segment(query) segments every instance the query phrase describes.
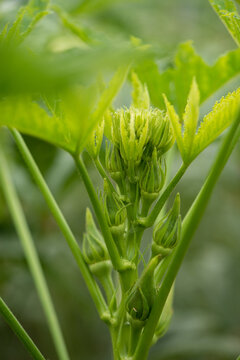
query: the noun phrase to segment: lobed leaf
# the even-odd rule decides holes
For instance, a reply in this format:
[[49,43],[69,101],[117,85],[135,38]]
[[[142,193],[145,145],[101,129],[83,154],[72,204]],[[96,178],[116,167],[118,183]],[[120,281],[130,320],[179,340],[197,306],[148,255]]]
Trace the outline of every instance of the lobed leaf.
[[19,44],[27,37],[34,28],[36,24],[40,21],[41,18],[48,14],[47,8],[50,0],[32,0],[25,6],[20,8],[17,15],[16,19],[12,25],[13,26],[6,25],[3,30],[0,34],[0,42],[3,43],[8,44],[12,43]]
[[238,114],[240,110],[240,88],[235,91],[222,98],[220,101],[215,104],[212,111],[204,117],[200,125],[197,133],[194,139],[194,143],[191,156],[193,160],[200,152],[201,152],[221,134],[235,119]]
[[197,80],[200,93],[200,104],[204,101],[232,78],[240,74],[240,49],[233,50],[220,57],[213,65],[208,65],[195,51],[190,41],[180,45],[177,51],[173,64],[164,71],[160,72],[158,67],[154,60],[149,60],[136,67],[135,70],[141,81],[147,85],[152,104],[157,107],[164,108],[164,102],[161,94],[164,93],[170,102],[174,104],[180,116],[182,116],[188,96],[189,90],[193,77]]
[[[218,102],[214,106],[212,111],[204,117],[196,133],[196,129],[198,120],[198,105],[199,93],[195,81],[193,81],[185,111],[185,114],[183,124],[181,124],[179,117],[176,113],[173,106],[168,101],[165,96],[164,97],[168,114],[176,137],[178,147],[184,163],[189,164],[211,143],[234,121],[240,110],[240,88],[224,97]],[[189,116],[187,118],[186,114],[193,114],[193,117]],[[189,109],[193,109],[194,106],[194,111]],[[184,133],[182,130],[184,127]]]
[[233,0],[209,0],[212,6],[222,21],[233,38],[239,47],[240,47],[240,16],[238,12],[235,4]]
[[97,84],[87,87],[75,87],[65,91],[57,98],[45,94],[44,101],[40,103],[32,100],[31,96],[27,95],[11,96],[5,98],[0,101],[0,111],[1,115],[0,122],[0,126],[6,126],[15,128],[24,133],[40,138],[64,149],[71,153],[80,152],[83,148],[96,125],[103,117],[104,113],[111,104],[113,100],[123,83],[127,75],[128,70],[128,66],[119,69],[112,78],[108,86],[101,95],[98,101],[98,88]]

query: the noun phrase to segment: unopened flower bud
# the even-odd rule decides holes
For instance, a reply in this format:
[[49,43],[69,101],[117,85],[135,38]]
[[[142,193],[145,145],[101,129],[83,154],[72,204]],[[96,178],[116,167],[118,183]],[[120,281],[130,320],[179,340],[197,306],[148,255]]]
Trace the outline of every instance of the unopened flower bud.
[[149,201],[152,202],[158,197],[159,193],[163,186],[165,181],[166,173],[166,168],[164,160],[158,159],[157,153],[157,149],[155,147],[152,156],[151,161],[146,162],[145,166],[143,170],[140,178],[140,182],[141,196],[145,198]]
[[112,147],[112,149],[110,145],[106,147],[106,155],[105,159],[106,167],[112,179],[117,183],[123,179],[124,177],[125,172],[123,160],[122,160],[119,149],[115,146]]
[[168,255],[171,251],[176,245],[180,237],[181,226],[180,203],[180,196],[181,195],[177,194],[172,208],[170,210],[159,222],[155,227],[153,233],[153,241],[152,250],[153,256],[157,254],[161,254],[164,256]]
[[118,194],[116,192],[112,192],[108,182],[105,178],[104,183],[104,192],[105,196],[104,203],[104,207],[105,215],[107,219],[111,232],[115,235],[115,234],[119,235],[123,233],[125,230],[125,222],[127,215],[126,209],[124,205],[120,199]]
[[86,263],[90,265],[93,264],[101,262],[109,259],[108,253],[102,236],[95,224],[90,210],[87,207],[86,214],[86,233],[84,234],[83,241],[82,252],[83,250],[83,256]]
[[149,316],[155,298],[156,292],[154,280],[154,272],[160,260],[161,259],[157,256],[152,259],[143,272],[141,276],[131,290],[126,303],[127,310],[132,319],[135,320],[145,321]]
[[164,116],[163,112],[157,109],[155,109],[152,116],[151,123],[151,131],[150,144],[154,147],[156,147],[159,155],[161,155],[168,151],[172,145],[173,145],[175,140],[173,134],[173,133],[169,119],[167,115]]
[[112,135],[113,143],[119,148],[121,156],[123,159],[127,169],[127,173],[130,181],[132,182],[136,182],[137,172],[137,168],[141,161],[144,149],[147,143],[149,136],[149,124],[150,110],[131,108],[129,109],[121,109],[115,112],[113,116],[112,127]]
[[99,124],[98,124],[94,130],[89,138],[88,143],[86,147],[88,152],[91,156],[94,160],[95,159],[98,157],[100,150],[102,142],[104,129],[104,121],[103,121]]

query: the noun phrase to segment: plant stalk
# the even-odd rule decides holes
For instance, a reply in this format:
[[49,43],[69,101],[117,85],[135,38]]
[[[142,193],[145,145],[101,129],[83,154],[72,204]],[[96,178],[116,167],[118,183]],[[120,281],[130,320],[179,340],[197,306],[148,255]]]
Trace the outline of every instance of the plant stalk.
[[12,128],[11,132],[15,140],[21,154],[25,162],[28,167],[30,172],[43,195],[49,208],[53,215],[70,248],[73,255],[76,261],[84,279],[98,311],[101,317],[105,316],[108,312],[108,308],[100,290],[88,268],[83,258],[81,251],[77,242],[70,228],[63,215],[45,181],[37,165],[25,143],[22,137],[18,131]]
[[38,255],[36,251],[32,237],[30,232],[19,200],[13,184],[4,153],[1,148],[0,157],[0,169],[1,177],[0,177],[3,190],[14,224],[22,245],[32,275],[35,283],[36,288],[44,310],[50,330],[58,355],[61,360],[68,360],[69,358],[66,346],[64,340],[57,317],[51,298],[49,291],[43,272]]
[[29,352],[34,360],[45,360],[44,356],[42,355],[40,351],[26,332],[22,326],[11,311],[2,298],[0,296],[0,312],[8,324],[18,337],[25,347]]

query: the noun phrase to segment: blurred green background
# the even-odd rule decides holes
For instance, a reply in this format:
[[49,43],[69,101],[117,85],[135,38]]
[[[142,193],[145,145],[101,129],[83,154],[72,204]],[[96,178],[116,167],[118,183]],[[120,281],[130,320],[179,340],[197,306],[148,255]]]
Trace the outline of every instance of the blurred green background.
[[[177,279],[174,306],[174,316],[169,332],[153,348],[150,355],[151,360],[169,359],[200,360],[235,359],[240,352],[240,214],[240,148],[238,144],[218,184]],[[115,42],[128,39],[132,35],[169,52],[170,59],[179,42],[192,40],[196,49],[208,63],[213,63],[220,54],[235,48],[235,44],[211,8],[207,0],[137,0],[133,1],[107,0],[66,1],[61,0],[53,2],[60,5],[73,15],[77,23],[102,38]],[[89,360],[111,359],[111,345],[107,328],[99,319],[77,266],[40,193],[31,179],[13,142],[9,139],[10,144],[9,155],[13,176],[36,244],[68,346],[71,358]],[[0,188],[0,293],[43,352],[50,359],[57,359],[42,309],[18,239]],[[85,209],[89,204],[84,188],[69,155],[43,142],[29,137],[24,137],[77,238],[81,242],[84,229]],[[28,46],[37,50],[49,46],[56,49],[74,47],[76,40],[72,34],[64,29],[56,15],[50,14],[41,21],[26,41]],[[197,159],[179,185],[182,201],[182,212],[184,215],[199,190],[214,157],[218,143],[216,142]],[[0,317],[0,360],[26,360],[30,358],[18,340]],[[0,29],[8,21],[12,21],[20,5],[25,5],[24,1],[9,1],[0,1]],[[129,86],[126,84],[116,100],[117,105],[129,103]],[[96,187],[101,187],[101,180],[89,162],[89,171]],[[215,96],[227,91],[234,84],[229,84]],[[208,108],[210,104],[204,104],[202,111]],[[174,163],[173,171],[179,165]]]

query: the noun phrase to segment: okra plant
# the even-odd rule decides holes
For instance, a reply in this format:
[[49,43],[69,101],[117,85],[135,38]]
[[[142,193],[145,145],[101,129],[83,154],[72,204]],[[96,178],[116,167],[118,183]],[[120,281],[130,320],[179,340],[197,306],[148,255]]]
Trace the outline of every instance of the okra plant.
[[[126,50],[125,63],[120,65],[107,86],[98,75],[93,85],[87,86],[75,82],[66,70],[59,83],[58,69],[65,65],[61,58],[55,58],[59,67],[51,74],[44,70],[41,74],[49,84],[48,90],[40,88],[38,83],[28,81],[26,91],[22,88],[20,72],[18,85],[20,90],[14,93],[9,87],[0,96],[0,125],[8,127],[27,166],[65,238],[82,274],[100,317],[108,326],[111,336],[114,360],[147,360],[150,347],[167,332],[173,313],[174,284],[179,269],[217,181],[240,136],[240,88],[221,98],[214,106],[212,110],[201,119],[199,113],[201,103],[240,71],[240,54],[238,49],[224,55],[211,68],[194,51],[189,43],[181,45],[174,68],[163,73],[159,72],[153,59],[156,55],[137,39],[132,39]],[[86,188],[92,207],[86,209],[86,225],[81,244],[77,242],[70,228],[20,133],[32,135],[54,144],[70,153]],[[70,359],[33,241],[12,178],[6,158],[7,136],[5,131],[1,130],[0,175],[1,185],[41,301],[58,355],[61,360]],[[23,44],[35,26],[44,16],[52,13],[57,14],[67,28],[79,36],[90,48],[84,54],[83,71],[96,55],[94,49],[96,39],[92,38],[74,22],[70,15],[47,1],[31,1],[26,7],[22,8],[12,26],[6,25],[1,34],[1,52],[10,56],[14,54],[19,56],[20,70],[29,63],[23,55],[29,51]],[[185,217],[181,217],[181,194],[175,192],[176,186],[197,156],[228,128],[208,175],[200,191]],[[212,5],[222,19],[239,46],[240,36],[237,9],[233,1],[210,0]],[[1,297],[0,312],[22,341],[34,359],[45,359]],[[132,101],[129,107],[123,106],[115,108],[112,102],[123,84],[128,78],[132,84]],[[88,153],[102,179],[101,190],[95,189],[84,161],[84,151]],[[179,153],[183,162],[173,177],[171,164]],[[143,249],[142,240],[145,230],[151,228],[151,241]],[[36,75],[37,64],[32,57],[33,64],[29,71]],[[9,78],[17,64],[10,62]],[[49,64],[47,54],[45,66]]]

